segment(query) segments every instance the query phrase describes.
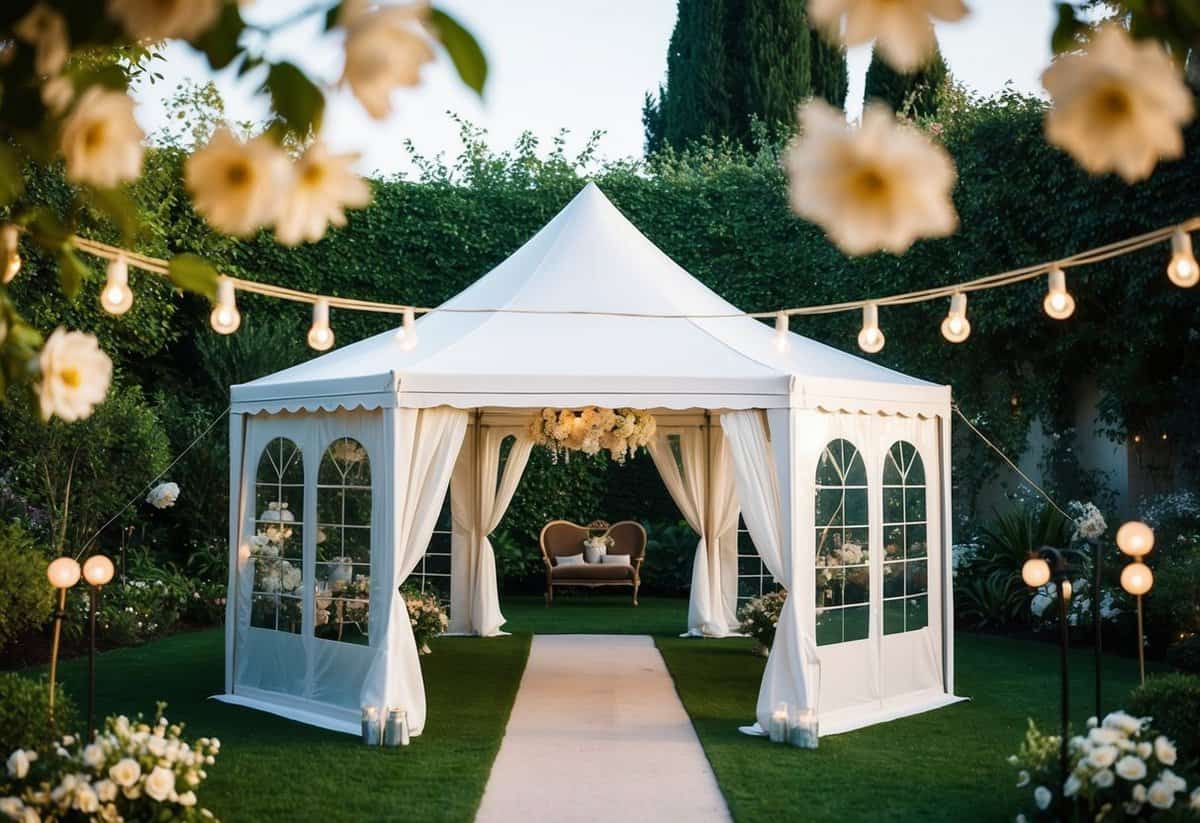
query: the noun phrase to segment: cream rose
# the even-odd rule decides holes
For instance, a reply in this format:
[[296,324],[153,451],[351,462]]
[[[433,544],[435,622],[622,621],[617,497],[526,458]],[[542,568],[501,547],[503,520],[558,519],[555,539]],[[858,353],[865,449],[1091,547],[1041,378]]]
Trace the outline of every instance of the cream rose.
[[141,775],[141,767],[134,758],[124,758],[109,768],[109,777],[115,784],[124,788],[134,787]]
[[30,767],[30,763],[38,758],[36,752],[17,749],[11,753],[6,762],[7,772],[10,777],[17,779],[24,779],[28,775]]
[[1177,759],[1177,753],[1175,745],[1165,736],[1159,735],[1155,740],[1153,744],[1155,756],[1162,765],[1171,766],[1175,764]]
[[339,227],[346,225],[345,208],[361,208],[368,204],[371,196],[370,189],[365,181],[352,171],[352,165],[358,160],[357,155],[331,153],[319,139],[311,145],[294,165],[291,187],[283,201],[276,225],[276,237],[280,243],[291,246],[320,240],[329,225]]
[[175,774],[170,770],[161,766],[156,766],[145,779],[145,791],[148,796],[157,801],[162,802],[166,800],[174,793],[175,785]]
[[214,228],[231,235],[245,237],[274,222],[281,204],[281,195],[288,169],[286,157],[279,148],[266,137],[259,137],[243,143],[227,129],[221,128],[214,133],[208,144],[187,160],[185,167],[185,183],[194,200],[196,209]]
[[1161,780],[1156,780],[1149,788],[1147,792],[1147,799],[1151,806],[1162,810],[1170,809],[1173,805],[1175,801],[1175,792],[1171,786],[1165,781]]
[[344,0],[339,16],[339,25],[346,30],[344,71],[341,82],[349,85],[356,98],[371,117],[378,120],[387,117],[391,112],[390,95],[397,87],[417,85],[422,66],[433,59],[434,54],[422,25],[429,12],[426,2],[372,9],[366,0]]
[[1133,755],[1126,755],[1118,760],[1115,765],[1115,770],[1118,776],[1128,781],[1132,782],[1142,780],[1146,775],[1147,771],[1145,762]]
[[100,802],[109,803],[116,799],[118,790],[117,786],[111,779],[104,779],[97,782],[94,787]]
[[1116,747],[1112,745],[1107,744],[1098,746],[1090,752],[1087,758],[1087,762],[1092,768],[1099,769],[1105,769],[1113,765],[1118,756],[1118,751]]
[[933,20],[956,21],[967,15],[967,9],[962,0],[819,0],[808,0],[807,9],[814,26],[837,35],[846,46],[855,46],[875,40],[877,48],[889,64],[901,73],[911,73],[931,58],[936,45]]
[[112,372],[112,362],[100,348],[95,337],[89,334],[58,328],[46,341],[39,359],[41,372],[37,387],[41,415],[44,421],[55,415],[68,423],[89,417],[95,406],[103,401],[106,396]]
[[108,0],[108,15],[121,23],[132,39],[150,41],[174,38],[192,39],[204,33],[217,21],[225,0]]
[[134,101],[124,93],[96,86],[88,88],[64,122],[60,140],[62,153],[66,162],[66,175],[70,181],[108,190],[123,182],[137,179],[141,173],[144,150],[142,142],[145,136],[134,116]]

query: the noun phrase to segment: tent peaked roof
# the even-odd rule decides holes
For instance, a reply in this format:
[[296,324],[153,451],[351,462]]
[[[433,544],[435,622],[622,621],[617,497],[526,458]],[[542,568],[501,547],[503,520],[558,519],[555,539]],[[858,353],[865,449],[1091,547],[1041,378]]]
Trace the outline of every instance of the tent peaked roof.
[[512,255],[472,285],[416,322],[417,346],[406,350],[398,331],[384,333],[233,389],[234,406],[242,412],[392,406],[520,407],[597,405],[678,408],[748,408],[801,407],[896,413],[945,414],[950,389],[913,378],[792,333],[785,351],[777,350],[773,328],[743,314],[657,249],[592,183],[588,184],[560,213]]

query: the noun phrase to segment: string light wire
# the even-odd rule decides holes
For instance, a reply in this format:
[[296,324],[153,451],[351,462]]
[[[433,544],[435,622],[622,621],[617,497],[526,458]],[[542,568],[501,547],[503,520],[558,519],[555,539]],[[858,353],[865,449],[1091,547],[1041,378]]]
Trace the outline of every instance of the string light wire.
[[[892,306],[913,304],[949,297],[955,294],[998,288],[1045,276],[1054,268],[1066,269],[1100,263],[1169,241],[1177,231],[1188,232],[1200,229],[1200,216],[1189,220],[1068,256],[966,281],[881,297],[755,312],[683,313],[678,314],[574,309],[431,307],[373,301],[326,295],[289,288],[265,282],[229,277],[237,291],[311,305],[323,300],[332,308],[348,310],[401,315],[408,311],[418,315],[437,313],[596,316],[650,319],[686,319],[697,320],[745,317],[772,319],[778,316],[814,316],[862,310],[865,305]],[[124,255],[128,263],[140,269],[164,276],[168,276],[168,261],[75,235],[71,241],[81,251],[110,261]]]

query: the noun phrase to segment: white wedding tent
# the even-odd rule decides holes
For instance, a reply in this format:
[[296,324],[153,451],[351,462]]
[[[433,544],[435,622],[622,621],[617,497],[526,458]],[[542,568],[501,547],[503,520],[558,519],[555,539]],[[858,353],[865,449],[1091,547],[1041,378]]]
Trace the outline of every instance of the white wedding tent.
[[823,733],[842,731],[954,702],[949,503],[950,388],[919,381],[797,335],[779,339],[772,328],[742,314],[655,248],[591,183],[533,238],[475,284],[417,321],[414,334],[384,333],[232,390],[230,567],[224,700],[330,728],[357,733],[361,706],[403,707],[416,734],[425,724],[425,695],[410,621],[399,587],[421,562],[448,491],[452,513],[450,631],[496,637],[503,623],[489,533],[499,524],[530,456],[529,423],[542,408],[631,407],[653,413],[659,428],[649,452],[672,498],[700,538],[696,549],[687,632],[717,638],[735,631],[738,514],[769,574],[789,591],[757,700],[757,721],[765,728],[777,704],[816,709]]

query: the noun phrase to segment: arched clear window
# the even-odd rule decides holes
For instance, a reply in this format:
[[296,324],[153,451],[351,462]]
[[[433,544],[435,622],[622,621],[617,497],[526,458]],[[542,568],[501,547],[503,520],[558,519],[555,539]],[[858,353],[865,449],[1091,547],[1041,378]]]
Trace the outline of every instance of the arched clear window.
[[913,444],[899,440],[891,448],[885,461],[883,476],[884,520],[883,595],[883,634],[896,634],[925,627],[928,622],[928,585],[926,485],[922,460]]
[[300,634],[302,615],[302,574],[304,491],[304,472],[301,451],[292,440],[275,437],[264,450],[258,465],[255,487],[255,535],[249,540],[254,577],[250,626]]
[[816,534],[816,634],[818,645],[824,645],[868,638],[869,633],[869,598],[870,594],[868,494],[866,471],[862,456],[852,443],[843,438],[829,442],[820,456],[816,472],[815,512]]
[[364,447],[353,438],[343,437],[335,440],[325,450],[319,467],[317,483],[317,519],[314,606],[314,632],[317,637],[338,641],[362,644],[367,643],[371,565],[371,519],[372,497],[370,459]]

